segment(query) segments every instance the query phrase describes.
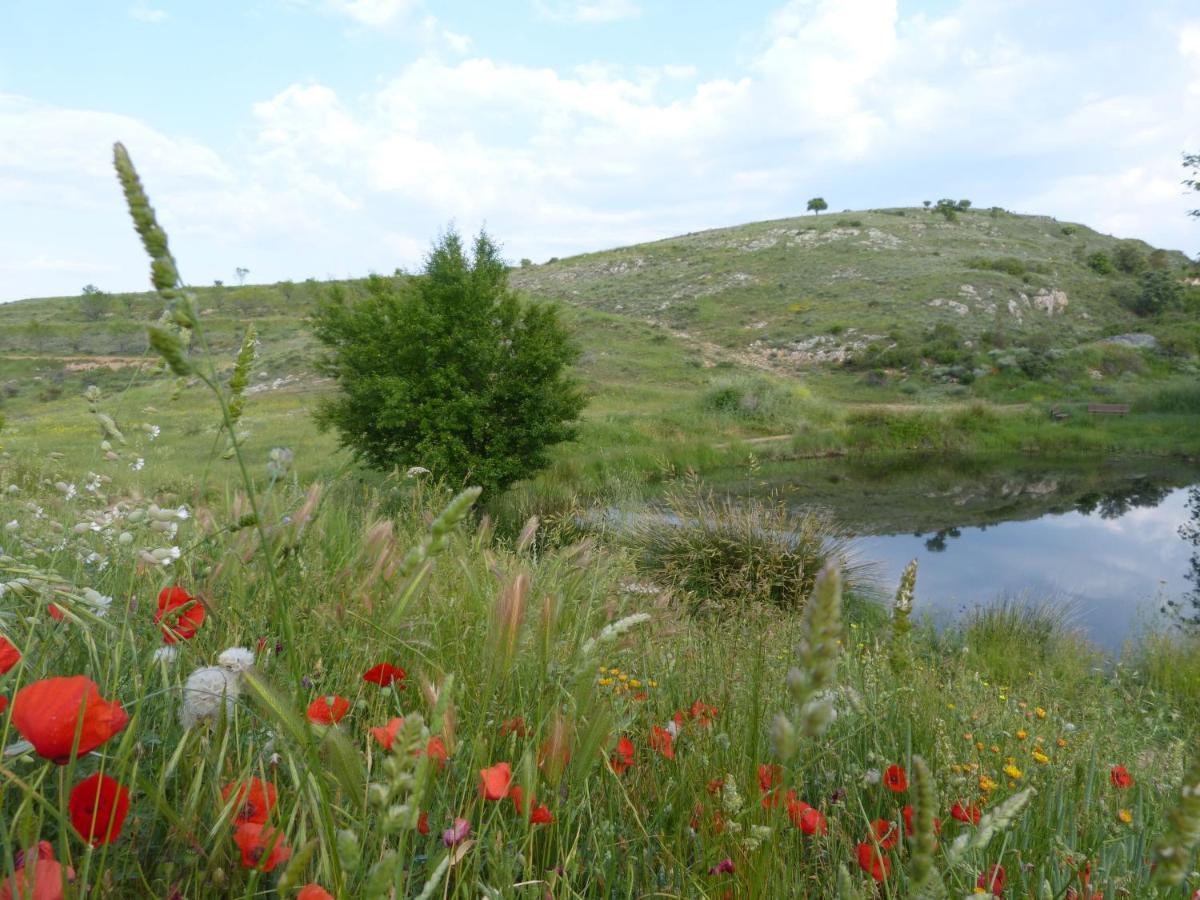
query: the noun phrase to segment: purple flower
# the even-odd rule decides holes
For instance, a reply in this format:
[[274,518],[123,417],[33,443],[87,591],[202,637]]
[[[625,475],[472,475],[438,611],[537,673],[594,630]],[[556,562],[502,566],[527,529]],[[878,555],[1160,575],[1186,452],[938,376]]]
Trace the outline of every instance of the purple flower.
[[302,684],[305,689],[311,689],[313,683],[309,676],[306,675],[302,677]]
[[727,857],[714,866],[709,869],[709,874],[714,875],[734,872],[734,865],[732,859]]
[[470,835],[470,822],[462,818],[456,818],[451,827],[443,831],[442,838],[444,844],[448,847],[453,847],[463,842]]

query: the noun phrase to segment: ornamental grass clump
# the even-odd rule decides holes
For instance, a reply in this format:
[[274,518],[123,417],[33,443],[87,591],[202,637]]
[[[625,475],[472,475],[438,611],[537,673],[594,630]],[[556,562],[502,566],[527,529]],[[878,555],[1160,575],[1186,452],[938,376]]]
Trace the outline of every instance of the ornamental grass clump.
[[674,589],[696,614],[731,615],[749,605],[765,605],[788,611],[801,609],[812,590],[818,571],[831,562],[840,568],[850,589],[867,586],[867,569],[854,562],[849,537],[826,513],[813,510],[794,512],[778,499],[720,497],[696,485],[670,492],[660,504],[661,515],[643,515],[635,519],[627,539],[638,555],[639,568],[649,577]]

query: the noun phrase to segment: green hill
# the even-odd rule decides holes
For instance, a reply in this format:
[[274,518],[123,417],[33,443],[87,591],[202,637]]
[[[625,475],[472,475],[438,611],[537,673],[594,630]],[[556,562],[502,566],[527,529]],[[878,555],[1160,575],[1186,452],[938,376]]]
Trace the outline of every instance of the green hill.
[[[1094,423],[1081,411],[1085,401],[1129,402],[1145,413],[1196,414],[1196,356],[1200,348],[1200,293],[1187,257],[1045,217],[972,209],[947,216],[925,209],[890,209],[795,218],[700,232],[661,241],[514,268],[511,283],[527,295],[561,302],[584,350],[581,373],[593,395],[580,445],[562,452],[555,476],[564,484],[619,480],[743,460],[747,452],[791,455],[878,449],[1171,449],[1200,450],[1178,436],[1180,422]],[[203,434],[183,400],[170,404],[146,354],[145,326],[162,312],[155,294],[90,295],[29,300],[0,305],[0,409],[7,418],[6,445],[46,451],[48,435],[77,433],[83,447],[92,428],[79,397],[87,384],[97,384],[128,419],[147,407]],[[315,348],[303,320],[332,284],[310,281],[236,287],[217,285],[195,289],[205,337],[220,360],[231,361],[248,323],[255,324],[263,348],[252,380],[249,427],[271,442],[308,444],[327,465],[333,440],[316,435],[303,411],[325,386],[311,371]],[[1147,283],[1167,284],[1173,298],[1167,310],[1141,318],[1130,310]],[[947,420],[981,399],[999,424]],[[1082,414],[1049,432],[1047,405],[1073,406]],[[364,291],[364,279],[338,283],[351,298]]]

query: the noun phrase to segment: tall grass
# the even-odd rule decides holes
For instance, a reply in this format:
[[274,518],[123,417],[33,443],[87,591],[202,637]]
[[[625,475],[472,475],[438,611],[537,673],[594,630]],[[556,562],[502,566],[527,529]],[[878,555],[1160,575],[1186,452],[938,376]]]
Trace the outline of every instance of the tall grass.
[[656,505],[659,514],[636,514],[624,539],[634,548],[641,572],[677,592],[693,612],[731,615],[757,603],[785,610],[801,610],[819,571],[829,563],[844,571],[850,591],[868,587],[867,568],[855,561],[850,540],[824,511],[793,512],[781,500],[770,498],[735,498],[717,495],[695,483],[667,493]]

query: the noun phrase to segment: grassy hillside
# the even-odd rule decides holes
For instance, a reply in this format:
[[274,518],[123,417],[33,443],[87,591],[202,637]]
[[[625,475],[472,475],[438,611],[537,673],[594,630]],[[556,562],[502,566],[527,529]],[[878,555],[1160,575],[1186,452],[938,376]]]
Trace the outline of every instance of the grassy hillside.
[[[963,211],[952,221],[925,209],[901,209],[814,216],[723,229],[514,269],[513,285],[530,296],[562,302],[584,353],[579,371],[593,397],[578,445],[563,448],[540,488],[563,493],[615,489],[766,456],[785,459],[850,451],[1200,452],[1194,421],[1200,328],[1196,287],[1187,283],[1187,259],[1053,220],[994,211]],[[92,295],[29,300],[0,306],[0,412],[8,419],[2,442],[13,450],[95,455],[95,426],[80,395],[89,383],[105,391],[105,409],[120,422],[177,428],[194,439],[161,470],[171,480],[203,478],[214,429],[198,425],[189,399],[196,387],[180,386],[147,365],[145,329],[162,311],[154,294]],[[220,361],[228,365],[251,322],[261,342],[245,424],[262,453],[279,444],[299,451],[298,465],[324,471],[345,464],[330,437],[317,435],[305,413],[327,385],[312,373],[316,349],[303,320],[333,285],[309,282],[196,288],[205,336]],[[1119,301],[1139,288],[1138,274],[1095,271],[1096,254],[1166,271],[1183,294],[1174,308],[1155,317],[1138,318]],[[1141,417],[1095,421],[1081,411],[1084,401],[1132,402]],[[1157,350],[1101,342],[1103,337],[1137,332],[1157,338]],[[351,298],[364,292],[364,280],[338,283]],[[1050,405],[1074,412],[1064,423],[1049,420]]]

